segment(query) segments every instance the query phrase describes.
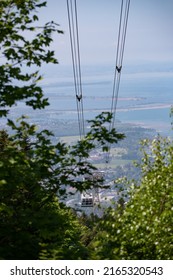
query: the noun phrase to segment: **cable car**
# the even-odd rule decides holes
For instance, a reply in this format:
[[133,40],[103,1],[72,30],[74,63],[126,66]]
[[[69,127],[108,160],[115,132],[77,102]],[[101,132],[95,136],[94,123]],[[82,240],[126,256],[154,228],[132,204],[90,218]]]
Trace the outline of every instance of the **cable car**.
[[83,193],[81,197],[81,207],[93,207],[94,206],[94,202],[93,195],[91,194]]

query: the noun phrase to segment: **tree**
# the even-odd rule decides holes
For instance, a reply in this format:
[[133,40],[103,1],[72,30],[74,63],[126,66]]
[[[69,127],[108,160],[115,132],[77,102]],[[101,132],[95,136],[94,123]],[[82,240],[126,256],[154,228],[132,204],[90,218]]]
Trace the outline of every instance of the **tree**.
[[58,29],[58,25],[52,21],[42,26],[35,25],[39,19],[37,15],[37,10],[46,6],[46,2],[42,2],[38,0],[7,0],[5,1],[0,1],[0,52],[3,63],[0,67],[0,77],[1,75],[0,84],[0,116],[7,116],[8,112],[8,108],[16,104],[17,101],[24,100],[26,104],[34,109],[40,109],[48,105],[48,99],[44,98],[42,88],[38,86],[38,81],[42,79],[42,76],[40,75],[38,70],[32,71],[32,66],[40,68],[43,63],[58,63],[57,59],[54,56],[54,52],[50,49],[53,33],[64,33]]
[[93,257],[98,258],[121,259],[161,259],[172,259],[173,253],[173,214],[172,216],[173,206],[172,202],[173,194],[173,179],[172,175],[173,169],[173,141],[159,136],[153,140],[144,140],[142,144],[143,157],[141,165],[140,165],[142,174],[141,183],[139,184],[135,183],[131,184],[131,197],[123,212],[119,211],[120,206],[116,209],[111,209],[107,215],[105,224],[100,225],[101,232],[95,240],[92,246],[97,242],[97,248],[96,253]]
[[[37,133],[35,125],[30,125],[23,116],[17,121],[8,120],[7,124],[10,129],[11,134],[3,129],[0,132],[0,221],[1,228],[0,233],[0,259],[75,259],[88,258],[88,251],[81,241],[86,226],[81,225],[76,215],[61,202],[67,193],[69,186],[75,187],[79,192],[92,187],[93,179],[83,180],[83,176],[90,175],[97,169],[87,161],[90,153],[97,145],[101,145],[104,151],[108,150],[109,144],[116,142],[124,138],[124,134],[118,134],[114,128],[110,131],[106,128],[106,124],[111,122],[111,113],[103,113],[90,122],[91,129],[83,139],[71,147],[59,142],[53,145],[50,139],[52,133],[46,129]],[[0,2],[0,15],[1,19],[0,26],[1,31],[0,40],[0,46],[4,64],[0,66],[0,98],[1,116],[8,116],[9,107],[14,106],[18,100],[24,100],[26,104],[34,109],[40,109],[48,105],[48,100],[44,98],[43,91],[37,84],[41,77],[38,71],[25,70],[33,65],[39,67],[44,63],[57,63],[54,52],[49,50],[53,32],[62,33],[54,22],[47,23],[41,27],[34,25],[38,20],[36,10],[47,4],[38,0],[8,0]],[[102,179],[93,182],[99,187],[102,183]],[[27,32],[32,33],[29,37]]]
[[[99,123],[99,117],[96,118],[100,125],[95,128],[93,123],[91,130],[84,139],[71,147],[62,143],[52,144],[49,138],[51,133],[45,130],[37,133],[34,125],[30,125],[22,118],[19,125],[11,121],[7,122],[15,133],[12,137],[7,132],[1,131],[0,170],[0,189],[1,193],[0,204],[0,223],[2,227],[0,234],[0,239],[1,247],[0,252],[1,258],[10,259],[24,259],[29,258],[33,259],[43,256],[62,258],[85,258],[87,254],[86,250],[80,241],[83,227],[80,226],[77,219],[58,199],[62,200],[70,185],[80,191],[93,187],[93,182],[92,178],[84,181],[82,176],[90,175],[97,169],[87,161],[90,150],[95,147],[94,140],[97,140],[97,132],[99,136],[98,142],[102,142],[104,149],[107,141],[111,142],[124,137],[113,131],[109,133],[109,141],[106,133],[101,136],[103,125],[106,119],[102,119]],[[102,179],[95,181],[95,186],[101,187]],[[67,233],[68,238],[65,237]]]

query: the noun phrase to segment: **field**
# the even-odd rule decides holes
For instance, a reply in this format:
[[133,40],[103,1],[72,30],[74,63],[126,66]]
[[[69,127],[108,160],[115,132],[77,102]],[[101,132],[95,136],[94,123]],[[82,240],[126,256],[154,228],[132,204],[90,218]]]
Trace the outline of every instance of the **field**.
[[117,167],[118,166],[123,166],[127,164],[132,163],[132,160],[128,160],[116,159],[112,159],[112,161],[111,159],[109,163],[102,162],[104,163],[97,163],[93,165],[95,166],[99,169],[111,168],[113,169]]
[[78,136],[64,136],[59,138],[60,140],[61,141],[67,144],[68,145],[73,144],[79,140],[80,138],[79,134]]

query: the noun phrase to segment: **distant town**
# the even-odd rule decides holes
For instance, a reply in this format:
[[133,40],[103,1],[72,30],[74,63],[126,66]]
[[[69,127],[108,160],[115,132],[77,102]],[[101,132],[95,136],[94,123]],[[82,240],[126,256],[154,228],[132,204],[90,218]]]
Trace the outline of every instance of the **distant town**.
[[[69,192],[70,194],[65,201],[67,206],[74,208],[79,214],[84,212],[89,215],[90,213],[96,214],[99,216],[103,214],[105,208],[111,206],[116,207],[117,201],[122,200],[124,204],[128,199],[128,190],[121,189],[121,184],[116,182],[119,178],[125,178],[128,180],[135,180],[140,181],[140,171],[135,165],[134,167],[134,162],[140,162],[141,158],[141,153],[139,148],[141,140],[147,138],[152,138],[158,134],[154,129],[131,125],[132,124],[124,124],[118,121],[117,126],[117,132],[124,133],[126,137],[125,139],[116,144],[113,144],[110,150],[109,159],[106,152],[102,152],[101,148],[97,148],[96,150],[92,151],[88,160],[98,169],[96,173],[101,175],[104,179],[104,184],[110,187],[106,189],[95,190],[94,185],[92,190],[91,190],[86,193],[78,193],[75,189],[69,188]],[[73,144],[79,140],[79,136],[75,135],[75,129],[73,129],[73,135],[70,136],[64,135],[59,137],[59,140],[68,144]],[[77,129],[75,123],[72,127]],[[69,134],[71,130],[66,130],[64,134],[68,131]],[[63,135],[63,129],[60,134]],[[97,191],[97,197],[95,192]]]

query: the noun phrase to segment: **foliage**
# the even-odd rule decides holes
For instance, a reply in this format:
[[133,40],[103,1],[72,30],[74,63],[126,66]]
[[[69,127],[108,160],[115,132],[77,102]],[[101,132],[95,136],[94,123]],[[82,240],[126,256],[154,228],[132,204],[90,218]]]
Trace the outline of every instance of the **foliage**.
[[[35,109],[39,108],[43,108],[48,104],[48,100],[43,97],[43,92],[42,88],[38,86],[38,81],[42,79],[42,77],[36,69],[42,66],[43,63],[58,63],[57,59],[54,56],[54,52],[50,48],[53,33],[57,32],[62,34],[62,31],[58,29],[58,25],[52,21],[52,22],[47,23],[43,26],[37,26],[36,24],[39,19],[37,13],[38,9],[46,6],[46,2],[41,2],[38,0],[8,0],[4,1],[0,1],[0,52],[3,64],[0,67],[0,108],[1,106],[0,116],[7,116],[8,112],[8,108],[16,104],[17,101],[24,100],[27,105]],[[36,71],[30,69],[33,65],[35,70]]]
[[[56,258],[70,258],[71,255],[77,258],[76,254],[83,250],[79,240],[82,230],[74,215],[60,203],[58,201],[56,194],[51,186],[51,181],[55,182],[54,175],[50,169],[51,167],[50,162],[54,160],[52,154],[54,154],[52,146],[47,144],[49,141],[43,136],[43,132],[36,135],[35,144],[29,142],[28,136],[34,136],[34,126],[30,126],[23,121],[14,137],[9,137],[6,132],[2,131],[0,141],[1,145],[0,156],[0,190],[1,194],[0,205],[0,222],[1,226],[0,237],[0,257],[4,259],[33,259],[52,256],[56,254]],[[59,183],[57,178],[57,184]]]
[[172,213],[173,209],[173,205],[172,201],[173,197],[173,179],[172,175],[173,169],[173,144],[172,140],[158,136],[154,141],[144,140],[142,144],[143,156],[141,166],[142,177],[140,185],[132,183],[131,188],[131,197],[122,214],[120,210],[120,206],[116,209],[111,209],[106,217],[106,222],[99,225],[101,231],[91,246],[96,246],[97,248],[93,258],[124,259],[172,259],[173,255],[173,217]]
[[[91,178],[84,181],[82,176],[91,175],[95,169],[87,160],[89,153],[95,146],[93,140],[100,141],[106,145],[107,139],[104,134],[100,135],[100,128],[92,126],[92,130],[79,142],[71,147],[59,142],[53,146],[50,139],[51,133],[46,130],[37,133],[35,125],[29,125],[23,116],[16,124],[9,119],[8,124],[15,134],[10,136],[6,131],[1,131],[0,136],[0,189],[1,193],[0,206],[0,221],[2,228],[0,235],[1,248],[0,251],[1,258],[9,259],[46,258],[58,258],[62,259],[69,258],[86,258],[87,254],[86,250],[80,241],[84,227],[80,227],[78,219],[62,204],[57,201],[62,200],[69,187],[73,187],[80,191],[93,187],[93,179]],[[123,135],[119,135],[113,130],[110,134],[110,141],[123,138]],[[102,126],[109,118],[108,114],[101,114]],[[102,179],[95,181],[94,185],[101,186]],[[97,132],[99,136],[97,140]]]

